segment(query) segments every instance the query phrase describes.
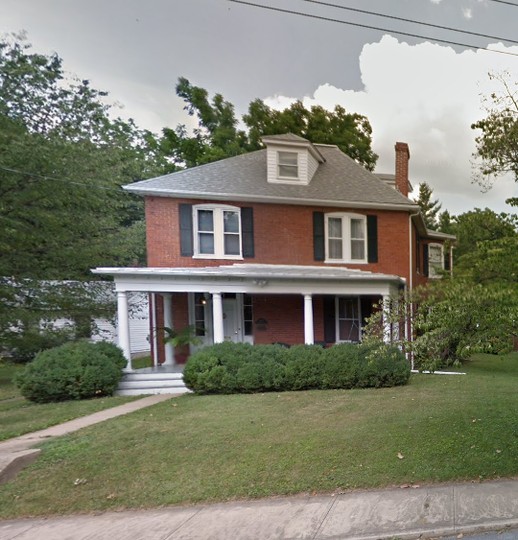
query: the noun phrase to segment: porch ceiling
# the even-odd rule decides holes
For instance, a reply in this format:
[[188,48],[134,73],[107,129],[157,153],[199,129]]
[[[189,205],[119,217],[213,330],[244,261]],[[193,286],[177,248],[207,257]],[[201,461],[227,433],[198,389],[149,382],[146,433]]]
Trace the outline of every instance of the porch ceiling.
[[399,276],[374,273],[362,270],[334,267],[290,265],[244,264],[233,264],[213,267],[181,268],[148,267],[144,268],[95,268],[92,273],[114,276],[117,291],[175,292],[225,292],[273,294],[377,294],[387,295],[396,292],[400,286],[405,284],[405,280]]

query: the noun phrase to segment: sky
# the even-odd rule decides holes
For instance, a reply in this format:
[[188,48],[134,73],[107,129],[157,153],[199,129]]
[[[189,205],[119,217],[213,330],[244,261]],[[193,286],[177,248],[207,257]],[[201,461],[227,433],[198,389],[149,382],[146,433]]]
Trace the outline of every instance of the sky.
[[[248,0],[252,3],[313,15],[308,17],[222,0],[0,0],[0,34],[25,31],[36,52],[60,54],[66,70],[82,79],[89,79],[94,87],[108,92],[120,116],[133,118],[139,126],[159,133],[163,127],[174,127],[179,123],[193,126],[173,88],[181,76],[213,93],[219,93],[235,105],[237,116],[244,114],[250,102],[259,97],[271,106],[281,108],[300,98],[307,106],[318,104],[333,110],[335,104],[368,117],[373,129],[373,149],[379,156],[376,172],[394,172],[394,144],[399,141],[408,143],[410,150],[410,178],[414,186],[425,180],[432,188],[435,196],[452,215],[485,206],[497,211],[512,211],[504,199],[518,196],[518,186],[510,177],[498,179],[486,193],[473,180],[476,131],[470,125],[485,116],[482,98],[501,88],[487,73],[508,71],[512,81],[518,81],[518,45],[502,39],[517,39],[518,0],[503,2],[496,0],[329,0],[322,2],[303,0]],[[409,19],[491,36],[480,37],[404,22],[394,17]],[[390,19],[324,5],[328,4],[390,15]],[[475,49],[436,41],[473,45]],[[513,54],[494,53],[485,48]],[[417,36],[399,35],[402,31]]]

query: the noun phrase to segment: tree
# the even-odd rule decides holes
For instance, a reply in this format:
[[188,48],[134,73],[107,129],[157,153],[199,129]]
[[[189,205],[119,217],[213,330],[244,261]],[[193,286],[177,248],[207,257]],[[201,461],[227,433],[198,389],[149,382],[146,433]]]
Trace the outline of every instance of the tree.
[[189,115],[197,117],[198,125],[190,136],[185,126],[179,125],[174,129],[163,129],[162,149],[178,165],[193,166],[241,154],[248,151],[261,149],[261,136],[285,133],[293,133],[316,143],[335,144],[345,153],[370,170],[374,169],[377,158],[371,147],[372,130],[367,118],[359,114],[347,113],[343,107],[337,106],[332,113],[319,106],[306,109],[302,102],[298,101],[282,111],[273,110],[258,98],[249,104],[248,114],[243,115],[242,122],[248,128],[247,132],[237,129],[238,121],[235,115],[234,106],[223,98],[222,94],[215,94],[211,101],[206,90],[193,85],[186,78],[179,78],[175,91],[186,103],[185,109]]
[[267,106],[260,99],[250,102],[248,114],[243,116],[243,122],[248,126],[250,146],[254,148],[260,148],[260,138],[265,135],[270,135],[289,132],[303,137],[315,143],[330,144],[335,144],[346,154],[370,171],[374,170],[378,155],[373,152],[371,147],[372,129],[367,117],[354,113],[347,113],[343,107],[337,105],[332,113],[320,106],[314,106],[307,110],[301,101],[297,101],[284,110],[278,111]]
[[55,54],[48,56],[30,52],[30,46],[18,39],[6,38],[0,41],[0,335],[4,346],[11,338],[16,341],[30,329],[39,330],[40,321],[55,313],[78,320],[84,319],[88,296],[90,315],[95,316],[94,304],[102,304],[91,289],[84,289],[80,302],[72,284],[79,280],[91,280],[90,267],[100,265],[127,265],[144,258],[143,203],[121,190],[121,185],[165,171],[170,166],[162,155],[157,139],[151,133],[138,129],[133,122],[110,117],[110,107],[104,100],[106,94],[92,88],[88,81],[71,79],[64,74],[60,57]]
[[494,92],[484,100],[487,117],[471,125],[472,129],[479,129],[483,133],[476,137],[477,150],[474,156],[479,163],[474,179],[483,186],[487,188],[491,187],[492,177],[497,177],[507,173],[513,174],[516,182],[518,179],[518,83],[511,82],[511,75],[507,72],[500,74],[489,74],[490,79],[499,82],[500,90]]
[[442,206],[440,202],[432,200],[433,190],[426,182],[419,183],[419,193],[416,202],[419,206],[427,228],[431,230],[436,230],[439,224],[437,216]]
[[457,240],[455,252],[457,260],[467,254],[473,254],[477,252],[478,245],[482,242],[490,242],[508,237],[516,237],[517,233],[517,220],[516,215],[503,213],[498,214],[489,208],[483,209],[475,208],[474,210],[466,212],[454,218]]

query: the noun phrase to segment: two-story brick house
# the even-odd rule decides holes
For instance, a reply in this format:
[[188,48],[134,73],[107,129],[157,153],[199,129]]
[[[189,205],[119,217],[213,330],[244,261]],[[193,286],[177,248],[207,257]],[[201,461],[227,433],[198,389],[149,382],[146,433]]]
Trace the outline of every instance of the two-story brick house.
[[[345,341],[360,342],[362,326],[375,305],[404,289],[411,289],[423,283],[440,268],[448,268],[449,253],[444,254],[443,245],[449,236],[426,229],[418,207],[408,196],[410,185],[408,176],[409,150],[405,143],[396,143],[395,175],[376,175],[363,168],[333,145],[313,144],[294,134],[263,137],[264,149],[125,186],[127,191],[145,196],[148,268],[98,268],[95,272],[114,276],[117,290],[120,344],[129,359],[129,332],[127,328],[127,291],[150,292],[152,326],[181,329],[192,324],[205,345],[226,340],[254,343],[333,343]],[[156,363],[175,364],[174,348],[154,338],[152,346]],[[180,351],[176,351],[176,361],[181,361]]]

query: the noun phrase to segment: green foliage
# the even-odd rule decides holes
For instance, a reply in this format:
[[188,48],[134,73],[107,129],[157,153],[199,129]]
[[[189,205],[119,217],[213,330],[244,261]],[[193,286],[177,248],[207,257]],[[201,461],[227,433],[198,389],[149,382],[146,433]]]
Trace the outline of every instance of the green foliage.
[[412,354],[415,369],[432,371],[466,361],[475,353],[481,352],[497,354],[509,352],[511,348],[512,338],[517,329],[518,313],[518,291],[515,286],[488,286],[465,279],[445,279],[434,282],[423,288],[416,289],[411,296],[404,295],[394,300],[372,316],[368,322],[366,329],[366,340],[370,343],[379,343],[381,324],[404,328],[405,320],[410,321],[414,334],[409,341],[401,330],[398,337],[393,333],[392,342]]
[[476,137],[477,150],[474,156],[478,162],[478,170],[474,179],[483,186],[489,188],[494,178],[509,172],[518,180],[518,83],[512,82],[510,72],[505,72],[500,74],[490,73],[488,77],[498,83],[498,89],[485,98],[485,106],[487,117],[471,125],[472,129],[482,130],[482,134]]
[[[40,351],[59,345],[74,338],[89,337],[94,329],[94,318],[111,319],[115,310],[115,301],[112,294],[107,294],[107,284],[103,282],[57,281],[48,281],[25,279],[17,281],[0,277],[0,291],[3,296],[3,304],[0,310],[0,350],[16,362],[29,362]],[[62,327],[55,326],[54,321],[60,319],[68,322]]]
[[482,209],[476,208],[474,210],[466,212],[454,218],[454,233],[457,237],[456,247],[455,251],[457,259],[466,254],[472,254],[476,252],[479,243],[488,241],[492,241],[508,237],[517,237],[517,219],[515,214],[501,213],[498,214],[489,208]]
[[180,347],[190,345],[198,345],[202,343],[201,338],[197,334],[197,328],[193,325],[189,325],[179,330],[166,327],[163,328],[164,334],[164,343],[171,343],[175,347]]
[[41,403],[83,399],[106,396],[113,394],[122,375],[121,369],[126,363],[122,351],[113,345],[105,343],[72,342],[39,353],[33,361],[27,365],[23,371],[17,374],[15,382],[24,397],[34,402]]
[[425,182],[419,183],[419,192],[418,197],[415,201],[419,206],[427,228],[431,230],[435,230],[439,227],[438,214],[442,205],[437,201],[432,201],[433,189]]
[[177,95],[185,101],[188,114],[197,118],[198,126],[190,136],[182,124],[174,129],[164,129],[160,147],[177,165],[190,167],[233,156],[262,147],[261,137],[289,132],[303,137],[315,143],[335,144],[345,153],[369,170],[373,170],[378,157],[371,148],[372,130],[368,119],[364,116],[348,112],[342,107],[338,106],[331,112],[318,105],[307,109],[300,100],[280,112],[269,107],[260,98],[249,104],[248,114],[243,115],[242,121],[248,128],[247,132],[237,129],[238,122],[236,118],[233,105],[224,99],[221,94],[217,94],[210,100],[207,90],[193,85],[186,78],[179,78],[176,88]]
[[184,381],[189,388],[198,393],[247,393],[271,391],[298,390],[333,388],[351,388],[384,387],[407,384],[410,374],[410,369],[404,356],[398,348],[360,345],[338,345],[326,350],[318,345],[307,346],[303,345],[287,348],[277,345],[256,345],[228,343],[221,343],[201,350],[190,357],[184,369]]
[[[17,342],[26,332],[29,343],[40,339],[34,329],[51,315],[86,322],[82,326],[87,330],[88,323],[84,301],[75,302],[77,296],[71,287],[63,286],[58,294],[42,284],[42,280],[91,280],[90,268],[97,266],[123,266],[145,261],[145,240],[142,202],[121,189],[121,185],[171,170],[156,137],[147,131],[138,129],[132,121],[124,121],[111,115],[112,107],[105,101],[106,93],[92,88],[89,81],[72,78],[65,74],[60,56],[34,53],[22,38],[0,37],[0,228],[0,341],[7,346],[7,337]],[[34,350],[40,345],[28,343],[22,347]],[[12,328],[18,334],[6,336]],[[92,294],[90,306],[95,303]]]

